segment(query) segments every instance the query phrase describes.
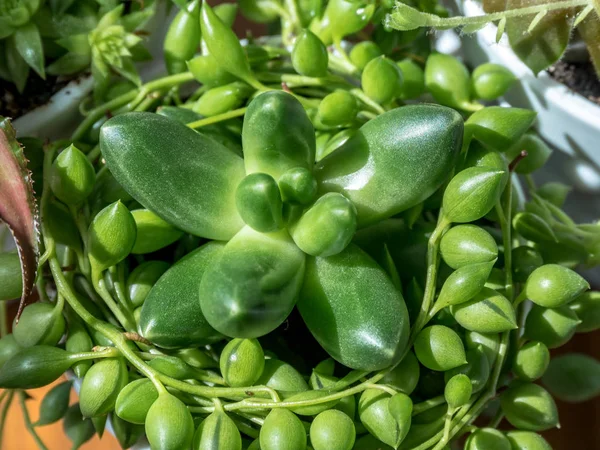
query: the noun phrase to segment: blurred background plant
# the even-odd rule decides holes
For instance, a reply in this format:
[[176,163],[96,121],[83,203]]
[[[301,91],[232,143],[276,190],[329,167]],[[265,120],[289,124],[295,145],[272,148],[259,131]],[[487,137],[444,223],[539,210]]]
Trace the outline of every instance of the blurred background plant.
[[21,94],[34,77],[45,80],[47,75],[66,77],[72,77],[89,70],[94,78],[94,88],[96,99],[108,87],[112,73],[122,76],[133,83],[139,84],[139,78],[133,62],[146,60],[151,56],[143,46],[142,39],[146,33],[144,29],[156,11],[156,1],[96,0],[50,0],[46,2],[39,0],[0,0],[0,78],[14,84]]
[[594,65],[596,73],[600,78],[600,5],[592,0],[572,0],[562,1],[534,0],[483,0],[482,4],[485,14],[468,17],[463,16],[443,17],[421,8],[417,8],[409,3],[398,2],[390,10],[384,22],[386,27],[397,30],[410,31],[426,28],[442,29],[457,28],[464,34],[474,33],[490,23],[497,24],[497,42],[506,33],[512,49],[523,62],[536,74],[548,68],[559,60],[567,50],[569,43],[580,42],[585,43],[589,57]]

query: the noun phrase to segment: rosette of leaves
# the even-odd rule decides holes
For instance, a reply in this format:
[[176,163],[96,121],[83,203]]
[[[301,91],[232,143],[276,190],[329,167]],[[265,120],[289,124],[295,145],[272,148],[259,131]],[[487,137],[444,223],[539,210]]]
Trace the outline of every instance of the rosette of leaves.
[[485,14],[470,17],[458,16],[444,18],[422,11],[397,1],[395,8],[385,19],[386,26],[393,29],[406,31],[426,27],[438,29],[460,28],[462,33],[469,34],[477,31],[492,22],[497,25],[497,42],[506,33],[511,47],[520,59],[536,74],[548,68],[562,57],[575,31],[585,43],[597,74],[600,77],[600,10],[599,2],[592,0],[576,0],[562,1],[540,0],[483,0],[482,4]]
[[111,72],[139,84],[139,77],[134,66],[134,61],[148,59],[150,54],[141,46],[141,34],[145,25],[155,12],[155,2],[126,2],[119,0],[56,0],[45,2],[38,0],[1,0],[0,5],[0,77],[15,84],[21,93],[24,89],[32,68],[43,80],[47,75],[60,76],[71,76],[90,69],[95,79],[96,93],[109,83]]

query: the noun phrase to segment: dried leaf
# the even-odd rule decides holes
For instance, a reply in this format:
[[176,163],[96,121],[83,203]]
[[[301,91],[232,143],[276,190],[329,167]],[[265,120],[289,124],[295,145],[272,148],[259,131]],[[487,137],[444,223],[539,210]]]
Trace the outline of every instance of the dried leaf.
[[15,131],[9,119],[0,117],[0,219],[6,223],[16,241],[18,252],[20,257],[23,280],[23,289],[19,308],[18,317],[32,292],[35,281],[39,251],[38,245],[39,229],[38,212],[34,194],[31,173],[27,167],[27,160],[20,145],[16,140]]

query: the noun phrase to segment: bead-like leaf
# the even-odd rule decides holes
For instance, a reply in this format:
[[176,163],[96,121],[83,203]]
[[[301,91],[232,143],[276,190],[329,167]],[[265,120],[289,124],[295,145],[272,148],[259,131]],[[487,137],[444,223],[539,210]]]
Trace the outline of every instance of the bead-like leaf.
[[16,242],[21,262],[21,269],[23,280],[23,287],[18,316],[32,292],[36,274],[38,254],[38,213],[33,190],[31,174],[27,167],[27,160],[20,145],[15,139],[15,131],[9,120],[0,117],[0,219],[5,222],[11,231]]
[[484,286],[490,274],[492,268],[495,263],[495,260],[491,262],[467,265],[461,267],[452,273],[444,283],[434,308],[436,312],[447,306],[463,303],[469,300],[479,293]]

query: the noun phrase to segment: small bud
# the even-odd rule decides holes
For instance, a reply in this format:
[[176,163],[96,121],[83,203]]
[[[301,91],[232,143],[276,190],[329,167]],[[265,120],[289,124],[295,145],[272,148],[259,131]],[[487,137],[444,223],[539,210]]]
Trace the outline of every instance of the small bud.
[[446,371],[467,363],[466,356],[463,344],[460,338],[456,332],[449,328],[441,325],[433,325],[422,330],[418,335],[415,342],[414,347],[416,355],[420,362],[426,367],[432,370],[439,371]]
[[310,425],[310,439],[312,447],[316,450],[348,450],[353,448],[356,436],[356,431],[352,419],[342,412],[334,409],[319,413]]
[[115,265],[129,255],[134,246],[137,232],[135,220],[127,208],[119,201],[118,201],[106,207],[95,216],[89,228],[89,252],[90,258],[94,263],[98,265],[98,269],[103,270]]
[[589,283],[582,277],[574,271],[563,266],[555,264],[547,264],[538,268],[528,277],[525,289],[527,298],[538,305],[550,308],[553,308],[564,305],[574,300],[590,288]]
[[299,74],[310,77],[323,77],[327,75],[328,55],[326,47],[320,39],[310,31],[306,29],[299,34],[296,40],[292,51],[291,58],[293,67]]
[[361,81],[362,88],[366,95],[379,104],[384,104],[389,102],[399,95],[403,81],[403,76],[399,67],[391,59],[381,56],[370,61],[366,66],[362,74]]
[[483,346],[479,345],[477,347],[468,349],[466,353],[467,363],[468,364],[457,367],[444,373],[444,379],[448,382],[453,377],[459,374],[463,374],[467,376],[471,383],[473,394],[480,392],[487,384],[490,374],[491,366],[484,350]]
[[248,175],[241,181],[236,190],[236,203],[238,211],[243,220],[251,227],[257,231],[265,233],[275,231],[283,227],[282,207],[283,207],[279,188],[275,180],[268,174],[256,172]]
[[347,247],[355,233],[357,225],[356,214],[356,209],[350,200],[338,193],[327,193],[315,202],[290,229],[291,236],[298,247],[307,254],[314,256],[331,256],[339,253]]
[[145,422],[147,413],[154,402],[158,397],[158,393],[152,382],[148,378],[143,378],[131,382],[124,387],[118,394],[115,405],[115,413],[122,419],[135,424],[144,424]]
[[472,392],[472,386],[470,378],[463,374],[459,374],[452,377],[446,384],[444,392],[444,396],[450,410],[458,408],[466,404],[470,399]]
[[453,316],[460,325],[468,330],[483,333],[497,333],[511,330],[517,328],[517,321],[514,307],[508,299],[494,290],[485,287],[475,297],[468,301],[463,303],[451,306],[450,310]]
[[493,208],[500,197],[506,184],[507,179],[505,171],[479,167],[472,167],[463,170],[453,177],[444,192],[443,203],[444,214],[449,221],[461,223],[471,222],[482,218]]
[[192,110],[202,115],[208,117],[224,113],[240,107],[248,97],[252,94],[253,90],[249,85],[239,81],[236,81],[225,85],[212,88],[204,93],[197,101]]
[[382,55],[383,53],[376,43],[369,41],[363,41],[358,43],[354,46],[350,52],[349,56],[351,61],[358,69],[362,71],[370,61]]
[[137,231],[134,245],[131,252],[134,254],[147,254],[161,249],[173,243],[183,235],[182,231],[176,228],[161,218],[151,211],[146,209],[139,209],[131,212],[136,224]]
[[225,347],[221,353],[220,358],[220,367],[221,373],[227,384],[232,387],[251,386],[259,379],[263,371],[265,362],[264,353],[260,344],[257,339],[241,339],[237,338],[230,341]]
[[475,68],[471,76],[472,86],[475,97],[484,100],[494,100],[503,95],[514,83],[516,79],[513,73],[504,66],[492,63],[485,63]]
[[282,174],[278,181],[279,187],[281,194],[282,200],[287,203],[298,203],[304,205],[311,203],[316,195],[317,191],[317,182],[310,170],[302,167],[297,167],[288,170]]
[[94,187],[95,179],[95,171],[92,165],[85,155],[72,144],[67,149],[63,150],[58,156],[52,166],[50,180],[50,185],[57,198],[67,204],[75,206],[81,204],[91,193]]
[[482,108],[482,106],[476,103],[472,103],[470,97],[470,82],[469,73],[466,67],[458,59],[453,56],[439,53],[432,53],[427,59],[425,70],[425,84],[427,89],[440,104],[457,109],[472,111]]
[[584,293],[568,305],[570,309],[574,312],[581,321],[577,328],[577,332],[582,333],[594,331],[600,328],[600,292],[596,291]]
[[83,416],[91,418],[104,415],[113,410],[119,393],[128,382],[128,375],[127,366],[123,358],[107,358],[96,362],[87,372],[83,380],[79,394],[81,411]]
[[547,347],[551,349],[559,347],[571,339],[581,321],[571,309],[566,305],[555,308],[545,308],[534,304],[527,316],[525,327],[525,337],[528,339],[543,342]]
[[474,225],[458,225],[453,227],[441,237],[440,250],[443,259],[451,268],[456,269],[468,265],[495,261],[498,256],[498,247],[493,237],[484,229]]
[[500,431],[492,428],[480,428],[471,433],[465,444],[464,450],[512,450],[511,444],[507,437]]
[[[501,397],[501,407],[508,421],[517,428],[532,431],[544,431],[558,426],[558,413],[556,405],[552,397],[545,389],[538,385],[530,383],[524,384],[516,384],[503,393]],[[534,415],[530,411],[535,411]]]
[[154,401],[147,414],[145,424],[146,435],[151,447],[157,449],[186,449],[191,447],[194,431],[194,423],[190,412],[186,405],[180,400],[167,392],[164,392],[159,395],[158,399]]
[[57,306],[47,303],[38,302],[29,305],[24,308],[18,323],[15,321],[13,324],[13,335],[17,343],[24,348],[39,345],[47,345],[54,346],[59,342],[64,333],[66,326],[62,311]]
[[358,104],[356,98],[351,94],[349,92],[340,90],[327,95],[319,104],[318,113],[319,120],[325,125],[330,126],[339,126],[351,123],[355,119],[358,112]]
[[425,90],[425,77],[424,70],[412,60],[407,58],[398,62],[397,64],[403,74],[403,83],[400,92],[399,98],[403,100],[413,99],[422,95]]

